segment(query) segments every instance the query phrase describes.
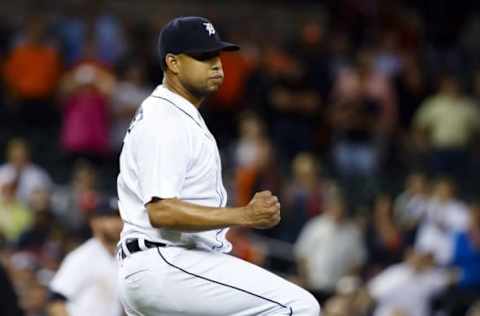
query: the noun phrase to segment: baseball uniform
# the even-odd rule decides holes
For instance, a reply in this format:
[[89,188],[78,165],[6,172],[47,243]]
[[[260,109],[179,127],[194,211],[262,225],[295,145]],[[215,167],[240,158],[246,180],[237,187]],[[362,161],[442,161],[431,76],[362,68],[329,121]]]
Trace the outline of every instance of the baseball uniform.
[[66,299],[66,307],[70,316],[118,316],[122,315],[122,308],[118,298],[116,281],[117,279],[117,266],[115,258],[108,251],[97,239],[92,238],[66,256],[50,285],[50,291]]
[[[183,201],[210,207],[224,207],[228,199],[222,181],[220,156],[215,139],[208,129],[197,108],[186,99],[162,86],[158,86],[151,95],[142,103],[126,135],[120,159],[120,173],[118,177],[119,208],[124,224],[119,249],[119,288],[121,300],[128,315],[209,315],[308,315],[319,316],[319,305],[309,293],[297,286],[259,267],[227,254],[231,249],[231,244],[225,237],[228,229],[220,229],[189,233],[153,227],[150,222],[146,206],[153,199],[177,198]],[[161,243],[167,246],[149,248],[152,243]],[[129,243],[142,251],[132,252]]]

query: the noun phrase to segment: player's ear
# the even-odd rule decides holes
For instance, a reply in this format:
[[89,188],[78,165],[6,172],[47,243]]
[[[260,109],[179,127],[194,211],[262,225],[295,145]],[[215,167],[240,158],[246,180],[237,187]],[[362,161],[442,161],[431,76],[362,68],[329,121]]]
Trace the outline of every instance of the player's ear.
[[170,53],[165,56],[165,63],[168,69],[175,74],[178,74],[179,72],[179,60],[177,56],[173,54]]

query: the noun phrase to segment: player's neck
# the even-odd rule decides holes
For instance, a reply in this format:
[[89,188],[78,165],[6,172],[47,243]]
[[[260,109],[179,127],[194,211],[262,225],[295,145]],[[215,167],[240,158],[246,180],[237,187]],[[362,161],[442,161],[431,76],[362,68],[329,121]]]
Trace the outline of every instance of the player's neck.
[[197,108],[198,108],[203,101],[204,101],[205,97],[199,97],[193,94],[184,87],[181,83],[174,79],[169,76],[165,75],[162,83],[164,87],[173,92],[181,96],[186,99],[191,103]]
[[114,256],[116,251],[116,243],[114,243],[110,242],[99,236],[95,236],[95,237],[100,243],[110,254]]

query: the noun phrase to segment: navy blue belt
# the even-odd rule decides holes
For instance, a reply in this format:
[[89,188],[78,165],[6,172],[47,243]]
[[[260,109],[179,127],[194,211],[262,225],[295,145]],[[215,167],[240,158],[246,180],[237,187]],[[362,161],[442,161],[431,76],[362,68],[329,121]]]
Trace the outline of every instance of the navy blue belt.
[[[141,249],[139,243],[138,239],[133,239],[128,241],[124,244],[130,253],[131,254],[144,250],[145,249]],[[146,240],[144,240],[146,248],[151,248],[166,247],[167,245],[163,243],[159,242],[154,242]],[[120,246],[120,254],[123,260],[127,256],[124,251]]]

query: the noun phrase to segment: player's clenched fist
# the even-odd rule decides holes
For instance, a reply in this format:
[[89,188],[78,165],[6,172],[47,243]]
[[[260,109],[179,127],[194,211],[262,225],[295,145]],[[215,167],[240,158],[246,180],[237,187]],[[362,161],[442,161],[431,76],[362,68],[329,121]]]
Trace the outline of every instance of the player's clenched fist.
[[264,229],[272,227],[276,225],[280,222],[281,217],[280,212],[280,204],[278,198],[269,191],[263,191],[255,194],[251,201],[245,208],[245,216],[246,226],[248,226],[260,229]]

